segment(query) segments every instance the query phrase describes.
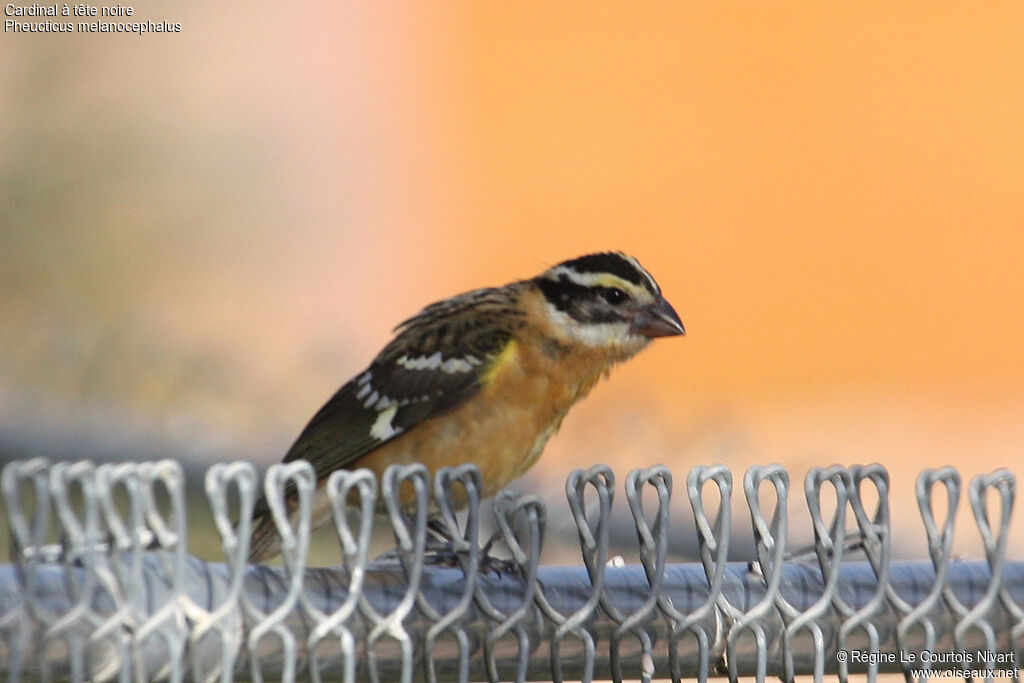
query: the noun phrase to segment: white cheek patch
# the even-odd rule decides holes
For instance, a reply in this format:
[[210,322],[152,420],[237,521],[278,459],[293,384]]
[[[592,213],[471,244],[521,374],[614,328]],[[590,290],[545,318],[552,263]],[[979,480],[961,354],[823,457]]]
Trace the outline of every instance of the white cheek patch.
[[631,336],[628,324],[618,322],[614,323],[604,323],[583,325],[572,331],[575,338],[587,345],[593,347],[605,347],[624,344],[630,341]]
[[380,412],[370,430],[370,435],[376,439],[383,441],[389,440],[402,431],[401,428],[393,428],[392,422],[397,412],[398,406],[393,406]]
[[591,347],[602,348],[626,345],[633,346],[636,335],[631,334],[628,323],[622,322],[598,323],[582,324],[574,320],[567,314],[559,310],[554,305],[547,303],[546,308],[548,315],[552,321],[565,335],[578,342]]

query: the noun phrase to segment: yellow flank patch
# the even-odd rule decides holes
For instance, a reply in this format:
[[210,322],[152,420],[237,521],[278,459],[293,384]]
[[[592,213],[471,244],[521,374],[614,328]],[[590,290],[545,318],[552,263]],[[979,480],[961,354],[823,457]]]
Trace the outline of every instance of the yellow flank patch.
[[500,368],[510,362],[514,361],[517,353],[517,344],[514,339],[510,339],[500,352],[489,365],[481,378],[482,384],[486,385],[492,382]]

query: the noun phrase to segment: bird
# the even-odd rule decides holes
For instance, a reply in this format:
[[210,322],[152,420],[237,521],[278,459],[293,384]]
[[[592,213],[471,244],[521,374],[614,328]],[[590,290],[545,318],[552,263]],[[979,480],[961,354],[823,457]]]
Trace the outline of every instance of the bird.
[[[316,529],[332,517],[324,486],[333,470],[367,468],[379,477],[389,465],[422,462],[430,472],[468,462],[478,466],[483,480],[482,498],[490,497],[527,471],[536,461],[570,409],[616,366],[646,348],[654,338],[685,335],[684,325],[650,273],[635,258],[620,252],[597,252],[560,262],[532,278],[464,293],[429,305],[397,326],[394,337],[364,370],[339,388],[307,424],[284,457],[284,463],[304,459],[312,465],[317,481],[312,523]],[[254,509],[249,561],[258,562],[278,554],[280,540],[266,499],[259,500]],[[294,492],[288,504],[295,507]]]

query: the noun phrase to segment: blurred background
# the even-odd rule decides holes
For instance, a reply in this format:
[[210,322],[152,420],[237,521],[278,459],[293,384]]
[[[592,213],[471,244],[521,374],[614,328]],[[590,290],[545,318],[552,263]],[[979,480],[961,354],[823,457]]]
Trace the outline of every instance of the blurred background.
[[[630,468],[663,462],[676,472],[678,520],[689,515],[681,484],[692,465],[726,463],[738,479],[750,464],[781,462],[795,477],[791,499],[797,525],[805,523],[801,476],[813,465],[882,462],[891,472],[899,554],[923,558],[926,544],[912,490],[919,469],[952,464],[968,479],[998,467],[1016,468],[1024,451],[1024,44],[1024,6],[1017,3],[513,3],[184,2],[136,7],[136,18],[181,22],[182,33],[134,35],[4,34],[0,47],[0,457],[179,458],[197,473],[212,462],[244,457],[262,466],[277,462],[313,412],[389,339],[392,326],[427,303],[461,291],[533,275],[557,261],[595,250],[620,249],[637,256],[655,276],[687,326],[688,337],[662,340],[617,371],[572,413],[534,471],[517,485],[549,500],[555,531],[570,537],[561,482],[572,468],[607,461],[623,480]],[[962,504],[957,549],[978,555],[977,531]],[[681,522],[678,555],[685,557],[695,534]]]

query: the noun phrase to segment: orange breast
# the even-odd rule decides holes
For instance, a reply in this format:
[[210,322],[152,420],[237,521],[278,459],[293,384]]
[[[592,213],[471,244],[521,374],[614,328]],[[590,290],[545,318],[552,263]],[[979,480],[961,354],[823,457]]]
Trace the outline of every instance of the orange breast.
[[[432,474],[439,468],[474,462],[481,471],[484,482],[484,497],[489,497],[525,472],[539,457],[547,441],[557,430],[571,406],[587,394],[611,366],[635,353],[640,348],[625,350],[588,347],[567,338],[564,330],[553,323],[546,311],[546,304],[539,292],[526,290],[519,302],[526,314],[526,325],[495,362],[479,393],[451,412],[424,422],[360,459],[354,466],[371,468],[379,477],[389,464],[423,462]],[[412,497],[410,490],[403,498],[404,503]]]
[[423,462],[433,474],[438,468],[472,462],[480,468],[484,481],[484,496],[490,496],[525,472],[536,460],[548,439],[558,428],[569,408],[592,388],[606,367],[604,360],[595,354],[568,354],[556,357],[529,341],[514,341],[498,361],[492,375],[479,394],[449,413],[424,422],[361,459],[356,466],[369,468],[380,475],[387,466],[394,463]]

